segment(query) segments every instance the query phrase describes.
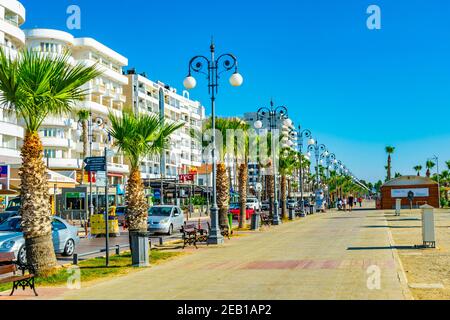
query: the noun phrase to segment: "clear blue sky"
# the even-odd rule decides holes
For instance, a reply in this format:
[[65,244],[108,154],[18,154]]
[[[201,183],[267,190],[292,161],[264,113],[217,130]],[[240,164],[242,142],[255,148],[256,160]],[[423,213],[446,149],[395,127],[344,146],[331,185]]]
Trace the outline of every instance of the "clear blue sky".
[[[196,54],[207,54],[211,34],[215,37],[218,52],[233,52],[238,58],[245,82],[242,88],[230,88],[226,76],[222,81],[217,103],[218,113],[222,115],[238,115],[268,105],[271,97],[279,104],[286,105],[294,121],[311,130],[320,143],[324,143],[360,178],[372,180],[384,179],[386,157],[384,149],[386,144],[394,145],[396,150],[393,160],[393,171],[410,174],[414,165],[425,162],[428,157],[436,153],[442,160],[450,160],[450,130],[449,126],[450,90],[450,0],[291,0],[263,1],[232,0],[224,1],[157,1],[129,0],[125,1],[87,0],[21,0],[27,10],[26,28],[40,27],[66,30],[67,6],[73,4],[80,5],[82,16],[81,30],[72,32],[75,36],[93,37],[129,58],[130,65],[146,72],[151,79],[163,81],[181,90],[189,58]],[[372,3],[381,7],[382,29],[371,31],[366,26],[366,9]],[[198,86],[190,95],[208,105],[205,81],[198,76]]]

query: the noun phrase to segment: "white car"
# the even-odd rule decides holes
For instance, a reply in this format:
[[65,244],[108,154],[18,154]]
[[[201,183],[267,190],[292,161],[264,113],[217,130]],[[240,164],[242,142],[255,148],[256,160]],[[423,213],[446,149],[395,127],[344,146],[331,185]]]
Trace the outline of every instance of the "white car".
[[258,199],[256,198],[247,198],[246,203],[246,207],[249,208],[254,209],[256,211],[260,209],[260,203]]

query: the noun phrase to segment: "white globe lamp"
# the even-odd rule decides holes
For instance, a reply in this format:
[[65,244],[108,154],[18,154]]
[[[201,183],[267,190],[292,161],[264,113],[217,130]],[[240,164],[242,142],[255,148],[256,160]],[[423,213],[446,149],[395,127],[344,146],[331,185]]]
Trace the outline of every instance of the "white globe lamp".
[[197,83],[195,78],[191,76],[187,76],[184,80],[183,83],[184,87],[188,90],[190,90],[196,87]]
[[236,73],[233,73],[229,80],[230,84],[235,87],[238,87],[242,85],[243,81],[243,77],[238,72],[234,72]]

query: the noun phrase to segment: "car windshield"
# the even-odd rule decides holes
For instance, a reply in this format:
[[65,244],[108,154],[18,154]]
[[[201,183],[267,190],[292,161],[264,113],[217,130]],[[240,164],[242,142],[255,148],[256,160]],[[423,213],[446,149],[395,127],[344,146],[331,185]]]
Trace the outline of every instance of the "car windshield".
[[18,212],[20,208],[20,206],[11,206],[5,209],[7,210],[4,211],[17,212]]
[[0,224],[0,232],[21,232],[20,219],[18,218],[12,218],[6,220],[1,223]]
[[125,213],[126,208],[124,207],[117,207],[116,212],[117,215],[124,215]]
[[164,216],[169,217],[171,213],[172,209],[171,207],[151,207],[153,208],[149,209],[149,216]]

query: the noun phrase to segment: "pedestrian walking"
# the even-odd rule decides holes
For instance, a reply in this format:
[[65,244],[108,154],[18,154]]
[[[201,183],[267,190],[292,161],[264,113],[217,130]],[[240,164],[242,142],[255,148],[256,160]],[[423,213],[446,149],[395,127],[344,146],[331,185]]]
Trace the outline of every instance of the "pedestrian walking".
[[343,204],[343,211],[345,212],[347,209],[347,199],[345,198],[342,200]]
[[348,211],[351,212],[353,208],[354,203],[354,199],[353,195],[350,195],[348,198],[348,204],[349,206]]
[[362,207],[362,201],[363,201],[362,197],[360,197],[358,198],[359,206]]

